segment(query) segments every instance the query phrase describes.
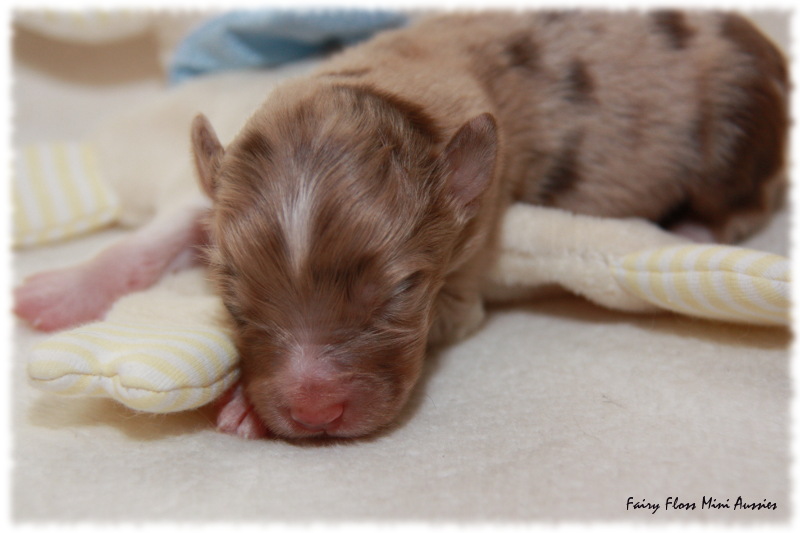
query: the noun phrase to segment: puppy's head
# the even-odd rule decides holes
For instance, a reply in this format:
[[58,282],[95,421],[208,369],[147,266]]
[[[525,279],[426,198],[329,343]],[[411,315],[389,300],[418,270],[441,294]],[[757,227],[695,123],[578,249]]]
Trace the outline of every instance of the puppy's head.
[[202,114],[195,119],[192,134],[195,160],[202,187],[215,203],[210,219],[209,262],[219,291],[235,322],[245,390],[258,415],[274,433],[287,437],[305,437],[325,434],[342,437],[363,436],[390,423],[400,411],[421,371],[436,296],[447,275],[462,262],[483,195],[492,178],[496,148],[495,122],[490,115],[481,115],[463,125],[446,144],[432,121],[416,106],[369,88],[325,87],[308,94],[285,97],[261,109],[225,150]]

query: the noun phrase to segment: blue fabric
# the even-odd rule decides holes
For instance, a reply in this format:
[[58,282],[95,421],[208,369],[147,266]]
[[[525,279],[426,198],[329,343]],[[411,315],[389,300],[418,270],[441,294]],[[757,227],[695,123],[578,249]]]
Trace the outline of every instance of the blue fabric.
[[360,41],[383,29],[401,26],[407,22],[407,15],[388,11],[345,9],[339,10],[313,11],[269,10],[236,10],[211,19],[187,36],[177,47],[169,71],[170,84],[177,84],[195,76],[221,70],[271,67],[317,55]]

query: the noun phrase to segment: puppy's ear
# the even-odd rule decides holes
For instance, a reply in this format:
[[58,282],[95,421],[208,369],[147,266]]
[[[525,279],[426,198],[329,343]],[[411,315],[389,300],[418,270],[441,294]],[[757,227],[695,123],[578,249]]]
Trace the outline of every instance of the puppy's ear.
[[496,122],[491,114],[485,113],[475,117],[464,124],[451,139],[442,155],[449,175],[444,190],[467,217],[472,217],[477,213],[482,195],[487,189],[493,178],[498,142]]
[[217,182],[217,175],[224,150],[215,132],[207,118],[202,114],[197,114],[192,123],[191,136],[194,159],[200,185],[209,198],[214,199]]

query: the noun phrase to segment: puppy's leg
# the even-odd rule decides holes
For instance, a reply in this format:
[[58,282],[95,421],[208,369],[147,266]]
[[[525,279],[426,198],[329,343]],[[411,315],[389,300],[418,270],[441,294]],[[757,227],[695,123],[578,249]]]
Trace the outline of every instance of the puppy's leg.
[[788,186],[788,179],[785,172],[779,172],[775,177],[762,183],[757,194],[752,195],[757,199],[753,205],[733,211],[726,221],[724,225],[718,228],[719,240],[726,243],[737,242],[748,237],[765,226],[775,212],[785,204]]
[[485,318],[484,303],[473,273],[466,269],[451,276],[439,292],[436,302],[436,316],[429,333],[428,342],[432,345],[448,344],[461,340],[475,331],[483,322]]
[[217,402],[219,409],[216,421],[217,429],[221,432],[249,439],[255,439],[264,437],[270,434],[266,427],[257,415],[244,393],[243,385],[239,382],[226,392]]
[[[674,226],[668,227],[669,230],[699,242],[717,242],[728,244],[743,240],[762,228],[770,219],[774,212],[784,204],[787,187],[786,176],[782,171],[774,176],[761,182],[731,206],[729,202],[718,205],[720,195],[711,190],[706,191],[703,197],[694,199],[695,219],[689,218],[677,222]],[[700,222],[704,217],[708,222]]]
[[205,208],[193,202],[156,216],[154,220],[84,263],[69,267],[37,274],[25,280],[15,291],[15,313],[34,327],[44,331],[56,330],[101,318],[116,299],[128,293],[149,287],[168,271],[188,266],[194,258],[194,246],[204,243],[205,233],[200,220]]
[[482,298],[470,298],[466,300],[449,299],[442,307],[443,314],[438,317],[432,326],[429,336],[430,345],[450,344],[465,338],[478,329],[485,319],[485,312]]

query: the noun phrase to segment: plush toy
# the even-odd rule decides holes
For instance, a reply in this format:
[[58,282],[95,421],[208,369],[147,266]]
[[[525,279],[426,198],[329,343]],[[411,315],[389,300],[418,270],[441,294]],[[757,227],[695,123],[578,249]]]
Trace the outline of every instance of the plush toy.
[[[543,207],[516,204],[508,211],[503,225],[501,257],[491,274],[490,299],[516,298],[555,283],[604,307],[631,312],[655,312],[667,310],[704,318],[764,325],[788,324],[789,288],[789,260],[775,255],[737,247],[693,244],[641,220],[598,219]],[[27,367],[30,378],[38,388],[63,394],[107,396],[139,411],[162,413],[196,408],[217,398],[238,379],[238,359],[223,306],[204,279],[202,268],[170,276],[153,289],[122,298],[112,309],[105,320],[54,335],[34,348]]]
[[[102,228],[116,220],[120,210],[120,203],[114,190],[107,184],[98,168],[95,151],[90,143],[76,143],[58,142],[31,144],[22,148],[15,159],[15,171],[13,183],[13,242],[16,247],[40,245],[76,236]],[[55,199],[67,199],[62,202]]]

